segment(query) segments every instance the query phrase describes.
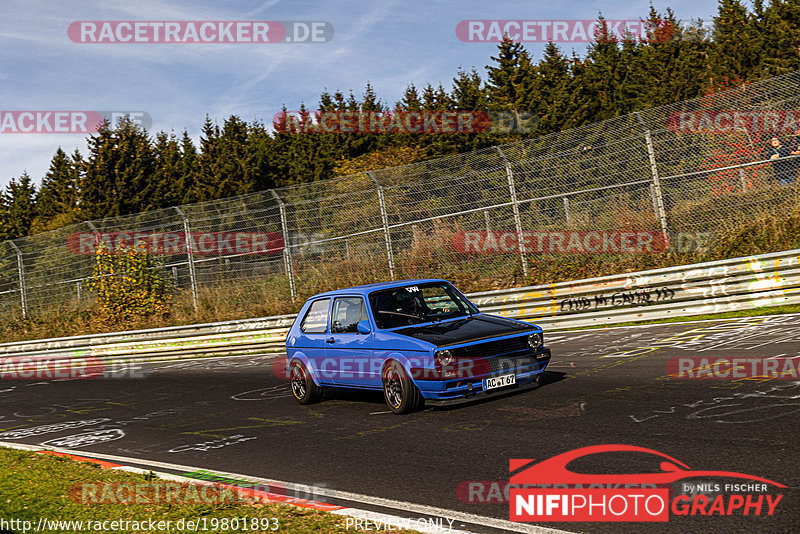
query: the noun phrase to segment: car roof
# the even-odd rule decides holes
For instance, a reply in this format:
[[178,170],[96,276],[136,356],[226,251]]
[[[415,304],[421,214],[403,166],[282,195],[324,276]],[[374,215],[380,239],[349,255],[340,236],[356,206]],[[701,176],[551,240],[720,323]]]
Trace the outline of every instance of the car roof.
[[356,294],[365,296],[370,293],[377,290],[388,289],[405,286],[413,284],[419,284],[433,282],[449,282],[443,279],[407,279],[388,282],[383,282],[363,285],[329,291],[312,296],[311,299],[320,297],[341,295],[346,294]]

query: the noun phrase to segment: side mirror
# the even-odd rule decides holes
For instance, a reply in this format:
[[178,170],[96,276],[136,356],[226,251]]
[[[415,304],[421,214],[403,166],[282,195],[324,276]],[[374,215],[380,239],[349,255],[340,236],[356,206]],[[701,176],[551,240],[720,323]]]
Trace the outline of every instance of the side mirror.
[[370,324],[368,320],[363,320],[357,323],[357,329],[358,333],[364,334],[368,334],[371,333],[371,328]]

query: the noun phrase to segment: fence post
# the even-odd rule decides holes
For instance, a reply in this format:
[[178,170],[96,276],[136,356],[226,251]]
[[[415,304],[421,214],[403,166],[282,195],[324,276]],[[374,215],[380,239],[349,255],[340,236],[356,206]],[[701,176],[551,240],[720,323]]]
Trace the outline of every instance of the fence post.
[[653,207],[654,213],[658,213],[658,207],[656,195],[655,188],[653,183],[650,183],[649,186],[650,193],[652,204],[653,202]]
[[94,234],[94,250],[95,256],[98,252],[100,241],[100,233],[97,228],[92,221],[85,221],[85,223]]
[[512,166],[500,147],[495,147],[504,162],[507,177],[509,190],[512,206],[514,220],[517,236],[517,240],[520,257],[522,265],[523,274],[527,279],[528,273],[528,263],[524,243],[518,201],[516,193],[514,177],[512,170]]
[[743,167],[739,167],[739,172],[742,190],[742,192],[746,192],[747,188],[746,181],[746,176],[745,171]]
[[669,244],[668,235],[668,228],[667,221],[663,199],[663,195],[659,176],[656,162],[654,149],[650,132],[640,115],[639,112],[634,112],[644,131],[645,139],[653,182],[653,186],[652,191],[654,196],[655,214],[660,223],[665,245]]
[[278,204],[281,222],[281,227],[284,244],[283,255],[285,271],[289,280],[290,292],[293,301],[296,297],[296,291],[291,252],[291,244],[286,213],[285,204],[278,194],[274,190],[270,189],[271,194]]
[[570,203],[568,196],[564,196],[563,199],[564,208],[565,212],[565,217],[567,225],[571,225]]
[[484,210],[485,228],[487,235],[492,231],[491,229],[492,227],[490,214],[488,210]]
[[25,280],[23,260],[21,251],[13,241],[7,241],[14,250],[17,260],[17,266],[20,289],[21,302],[23,318],[28,318],[27,295],[25,285]]
[[[93,259],[93,265],[97,266],[96,265],[96,258],[99,251],[100,239],[100,232],[92,221],[86,220],[88,221],[84,221],[88,228],[93,232],[94,236],[94,252],[95,256]],[[78,300],[80,304],[82,297],[82,286],[81,281],[78,281],[77,289],[78,293]],[[94,276],[91,273],[90,276]]]
[[373,175],[372,172],[366,172],[367,175],[376,186],[381,214],[385,240],[385,244],[390,274],[390,277],[393,281],[395,277],[394,268],[394,262],[391,238],[388,222],[388,218],[385,204],[383,188],[382,186]]
[[193,253],[194,245],[190,227],[189,221],[182,210],[176,206],[174,208],[181,218],[183,222],[185,237],[185,241],[187,257],[189,267],[190,279],[192,293],[193,305],[196,313],[198,309],[197,283]]

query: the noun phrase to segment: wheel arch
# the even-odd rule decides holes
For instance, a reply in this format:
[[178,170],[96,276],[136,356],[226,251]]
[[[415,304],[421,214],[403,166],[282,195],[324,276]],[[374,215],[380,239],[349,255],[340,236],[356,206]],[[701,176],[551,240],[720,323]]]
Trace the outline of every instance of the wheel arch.
[[[287,368],[290,367],[293,361],[299,361],[304,365],[312,380],[316,386],[321,387],[321,383],[316,369],[311,362],[311,361],[306,354],[300,351],[297,351],[289,358],[287,364]],[[290,374],[289,376],[290,380],[291,378]]]
[[402,367],[413,384],[419,389],[419,386],[415,377],[414,368],[424,367],[426,362],[430,357],[430,355],[415,353],[412,355],[405,354],[400,352],[392,352],[386,356],[381,366],[381,380],[382,380],[387,367],[392,361],[397,361]]

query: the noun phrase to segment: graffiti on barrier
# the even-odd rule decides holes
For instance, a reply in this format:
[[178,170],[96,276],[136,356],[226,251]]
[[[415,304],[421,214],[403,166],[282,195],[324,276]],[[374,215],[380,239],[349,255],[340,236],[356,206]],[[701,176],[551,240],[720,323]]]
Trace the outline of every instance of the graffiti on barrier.
[[561,312],[567,312],[588,310],[608,307],[631,306],[642,306],[657,302],[662,302],[672,300],[675,295],[675,291],[667,287],[661,288],[646,288],[617,292],[607,295],[596,295],[593,297],[570,297],[559,301],[559,308]]

